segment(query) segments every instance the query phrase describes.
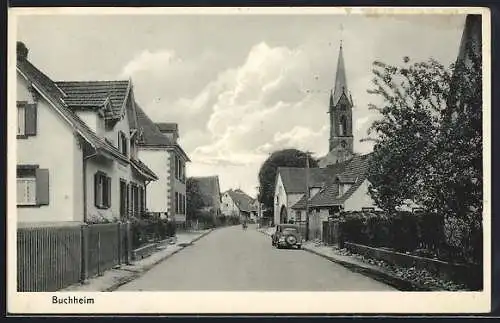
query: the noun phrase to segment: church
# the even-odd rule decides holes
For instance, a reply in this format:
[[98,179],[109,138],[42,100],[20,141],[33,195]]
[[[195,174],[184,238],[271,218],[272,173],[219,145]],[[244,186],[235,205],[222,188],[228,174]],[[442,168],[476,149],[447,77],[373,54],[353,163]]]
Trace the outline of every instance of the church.
[[[275,181],[274,208],[274,223],[304,223],[306,219],[306,207],[309,211],[310,238],[320,238],[322,234],[322,223],[341,211],[373,210],[378,209],[368,193],[369,182],[367,176],[370,154],[362,155],[354,153],[353,114],[354,103],[348,88],[342,43],[339,49],[334,87],[330,93],[328,109],[330,126],[329,141],[329,152],[323,157],[319,159],[319,168],[278,167]],[[305,195],[308,189],[309,194]]]

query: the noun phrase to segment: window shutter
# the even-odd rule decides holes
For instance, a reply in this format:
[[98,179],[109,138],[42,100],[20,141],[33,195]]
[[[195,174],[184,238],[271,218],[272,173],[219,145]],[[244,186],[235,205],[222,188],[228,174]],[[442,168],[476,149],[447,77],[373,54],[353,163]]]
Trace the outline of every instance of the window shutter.
[[25,134],[28,136],[35,136],[37,132],[37,108],[36,104],[27,104],[25,107]]
[[47,169],[36,169],[36,199],[37,205],[48,205],[49,203],[49,170]]
[[107,198],[105,203],[106,207],[110,207],[111,205],[111,183],[112,185],[111,177],[107,177],[106,180],[106,186]]
[[99,187],[98,189],[99,183],[99,175],[100,174],[96,173],[94,175],[94,204],[96,207],[100,207],[99,202]]

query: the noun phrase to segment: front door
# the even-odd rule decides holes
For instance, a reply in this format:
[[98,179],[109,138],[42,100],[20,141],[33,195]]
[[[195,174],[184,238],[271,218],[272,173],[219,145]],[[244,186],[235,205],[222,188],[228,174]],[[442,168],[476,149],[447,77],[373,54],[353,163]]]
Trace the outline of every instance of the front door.
[[120,186],[119,190],[120,190],[119,194],[120,198],[120,218],[123,219],[127,218],[127,185],[125,181],[124,180],[120,180]]

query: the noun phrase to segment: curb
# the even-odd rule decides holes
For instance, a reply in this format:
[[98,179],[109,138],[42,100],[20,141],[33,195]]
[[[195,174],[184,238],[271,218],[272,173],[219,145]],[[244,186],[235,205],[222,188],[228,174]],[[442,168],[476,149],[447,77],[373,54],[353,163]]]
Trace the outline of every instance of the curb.
[[344,261],[335,258],[321,253],[307,247],[302,247],[302,249],[309,252],[341,265],[346,268],[354,272],[362,274],[365,276],[369,277],[393,287],[401,291],[434,291],[431,289],[416,285],[410,282],[382,270],[378,270],[374,268],[369,267],[365,267],[357,264]]
[[131,276],[124,277],[112,285],[100,291],[102,292],[110,292],[114,291],[120,287],[140,277],[143,275],[155,266],[171,257],[172,256],[178,253],[184,249],[190,246],[195,242],[199,240],[207,235],[215,229],[211,229],[198,237],[190,241],[187,245],[183,246],[171,253],[149,265],[140,270],[134,274],[130,275]]
[[[324,258],[332,262],[334,262],[354,272],[359,273],[383,283],[384,283],[397,289],[400,291],[434,291],[431,289],[416,285],[410,282],[382,270],[378,270],[367,266],[365,267],[357,264],[344,261],[338,259],[321,253],[312,249],[308,247],[302,246],[302,250],[304,250],[311,253]],[[269,236],[266,232],[258,230],[264,235]]]

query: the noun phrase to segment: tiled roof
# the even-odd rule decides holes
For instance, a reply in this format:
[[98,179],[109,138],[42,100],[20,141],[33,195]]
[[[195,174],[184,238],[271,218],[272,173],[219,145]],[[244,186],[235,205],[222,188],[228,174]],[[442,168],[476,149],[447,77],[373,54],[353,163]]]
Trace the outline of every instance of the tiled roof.
[[169,147],[174,146],[175,143],[168,137],[161,133],[157,126],[137,104],[136,106],[136,112],[138,127],[140,134],[138,144],[141,146],[146,146]]
[[190,161],[189,157],[179,144],[175,142],[170,138],[162,133],[157,126],[147,115],[140,107],[137,103],[135,106],[137,122],[137,127],[140,133],[138,139],[138,145],[144,147],[173,148],[177,150],[180,154],[184,156],[187,161]]
[[[285,191],[289,194],[298,193],[304,193],[306,186],[306,177],[305,179],[306,172],[306,168],[290,167],[278,167],[278,173],[280,174],[284,187]],[[327,182],[329,178],[335,174],[339,173],[341,168],[344,164],[336,164],[326,168],[309,168],[309,178],[308,182],[310,187],[323,187]]]
[[18,71],[26,77],[41,93],[47,97],[50,102],[54,105],[56,109],[60,111],[76,131],[98,150],[103,150],[120,159],[127,160],[125,156],[115,147],[99,137],[64,103],[64,93],[56,85],[52,80],[27,60],[18,60],[17,65]]
[[206,177],[192,177],[192,180],[196,182],[197,184],[203,200],[206,206],[217,206],[215,203],[220,204],[215,201],[220,201],[220,191],[219,180],[218,176],[208,176]]
[[247,212],[256,211],[256,207],[254,206],[255,200],[244,192],[242,190],[238,189],[234,190],[231,189],[227,191],[227,192],[238,208],[242,211]]
[[176,123],[156,123],[157,126],[161,132],[173,132],[178,131],[178,124]]
[[[367,177],[367,172],[371,155],[370,153],[365,155],[356,155],[350,160],[340,164],[337,164],[341,167],[330,168],[336,170],[336,174],[332,174],[324,188],[309,200],[309,207],[322,207],[343,204],[359,187],[363,183]],[[342,196],[338,196],[338,183],[351,184],[351,187]],[[291,207],[294,209],[301,209],[305,208],[305,197],[302,197],[296,204]]]
[[67,105],[72,108],[83,107],[92,107],[99,108],[103,106],[105,101],[109,98],[112,107],[111,111],[107,112],[107,116],[112,117],[120,116],[121,114],[123,105],[129,91],[130,81],[126,80],[121,80],[117,81],[59,81],[55,84],[67,95],[64,99]]
[[132,158],[130,160],[132,165],[137,169],[152,179],[156,180],[159,178],[158,177],[148,166],[138,159]]

